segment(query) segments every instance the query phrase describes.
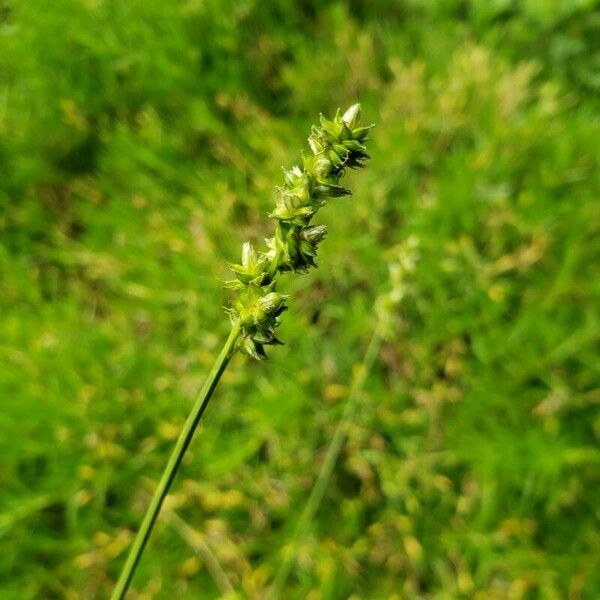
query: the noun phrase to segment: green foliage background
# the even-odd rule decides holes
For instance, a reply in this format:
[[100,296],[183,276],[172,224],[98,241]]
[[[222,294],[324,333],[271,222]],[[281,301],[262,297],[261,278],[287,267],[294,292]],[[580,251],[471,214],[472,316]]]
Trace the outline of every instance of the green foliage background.
[[[317,272],[281,281],[292,302],[280,332],[287,345],[274,350],[267,365],[236,357],[189,453],[168,505],[209,545],[242,599],[262,597],[312,485],[374,325],[373,303],[388,287],[389,250],[413,235],[419,241],[419,259],[393,335],[383,346],[327,495],[302,549],[285,597],[310,599],[597,598],[600,593],[599,489],[600,187],[600,13],[596,2],[583,0],[298,1],[276,0],[2,0],[0,8],[0,592],[2,600],[106,598],[182,421],[228,329],[221,284],[244,239],[260,240],[272,227],[266,218],[282,168],[293,164],[316,115],[361,100],[367,120],[376,122],[369,168],[351,178],[354,197],[332,202],[320,216],[330,227]],[[218,598],[220,593],[203,560],[163,518],[140,566],[132,598]]]

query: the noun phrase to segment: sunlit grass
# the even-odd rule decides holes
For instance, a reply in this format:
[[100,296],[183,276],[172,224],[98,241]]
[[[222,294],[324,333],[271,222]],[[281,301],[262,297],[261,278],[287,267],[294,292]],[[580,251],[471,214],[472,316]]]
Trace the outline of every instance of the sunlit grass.
[[[306,536],[301,540],[287,590],[289,598],[393,597],[420,598],[593,598],[598,582],[596,525],[598,440],[597,406],[599,130],[593,43],[598,38],[593,11],[578,3],[525,2],[503,13],[498,3],[446,2],[427,8],[418,3],[301,4],[244,2],[128,3],[47,1],[9,4],[0,14],[0,459],[0,595],[4,599],[107,597],[175,437],[226,332],[221,284],[229,275],[224,265],[244,240],[267,236],[272,184],[295,159],[311,117],[361,98],[366,114],[379,123],[369,170],[351,180],[355,196],[342,213],[323,211],[330,234],[320,254],[324,267],[288,283],[294,304],[280,330],[287,343],[263,366],[235,357],[226,373],[217,411],[212,409],[184,465],[185,472],[168,505],[202,537],[238,594],[252,599],[267,591],[317,476],[371,334],[375,299],[387,288],[387,249],[412,236],[419,238],[419,259],[395,335],[384,343],[364,387],[359,409],[347,427],[339,461]],[[139,572],[139,594],[147,598],[220,597],[221,591],[211,571],[170,522],[160,521]]]

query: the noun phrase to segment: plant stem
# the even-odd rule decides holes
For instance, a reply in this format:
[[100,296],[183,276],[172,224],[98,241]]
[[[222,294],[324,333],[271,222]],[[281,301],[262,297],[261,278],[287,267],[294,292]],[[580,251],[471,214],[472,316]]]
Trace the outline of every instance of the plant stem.
[[122,600],[125,596],[161,508],[163,501],[167,495],[196,429],[218,383],[221,376],[235,351],[235,344],[240,334],[240,327],[233,327],[205,382],[185,423],[177,441],[144,517],[110,600]]
[[163,513],[164,517],[182,538],[196,553],[200,557],[216,584],[222,594],[234,594],[235,590],[223,568],[209,546],[207,542],[204,541],[203,536],[198,534],[190,525],[175,512],[167,509]]
[[317,478],[309,497],[299,519],[291,542],[274,577],[271,587],[267,595],[267,600],[274,600],[278,599],[295,563],[298,543],[306,534],[309,526],[321,502],[332,475],[346,436],[349,425],[356,411],[363,387],[379,353],[382,341],[378,328],[376,328],[371,338],[362,361],[354,377],[346,404],[333,436]]

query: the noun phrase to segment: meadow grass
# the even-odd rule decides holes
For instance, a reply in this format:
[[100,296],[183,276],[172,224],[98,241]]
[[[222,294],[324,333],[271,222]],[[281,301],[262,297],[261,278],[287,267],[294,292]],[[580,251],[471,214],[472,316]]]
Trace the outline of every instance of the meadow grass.
[[227,333],[222,283],[242,241],[270,235],[265,218],[283,165],[293,164],[314,116],[361,99],[365,114],[379,125],[370,148],[370,168],[348,182],[359,202],[345,201],[343,211],[322,212],[330,233],[319,255],[324,268],[290,280],[284,291],[295,299],[279,332],[286,343],[263,365],[235,356],[223,377],[218,403],[208,412],[135,578],[139,598],[231,597],[222,574],[242,599],[266,595],[317,478],[378,318],[374,303],[389,287],[390,248],[417,238],[419,260],[364,386],[323,498],[298,542],[286,592],[288,598],[595,598],[599,589],[598,448],[599,228],[598,20],[594,2],[331,2],[92,2],[7,0],[0,13],[0,597],[8,599],[107,598],[187,412]]

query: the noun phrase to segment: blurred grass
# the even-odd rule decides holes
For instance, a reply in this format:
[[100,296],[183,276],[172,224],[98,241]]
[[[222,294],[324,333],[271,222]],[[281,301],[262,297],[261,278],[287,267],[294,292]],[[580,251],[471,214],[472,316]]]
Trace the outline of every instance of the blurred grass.
[[[261,597],[299,516],[374,325],[373,302],[387,287],[388,250],[412,235],[419,239],[420,258],[391,340],[384,345],[332,482],[287,591],[289,598],[596,598],[600,590],[599,487],[599,171],[600,11],[593,1],[302,2],[212,1],[4,0],[0,8],[0,595],[5,599],[106,598],[179,427],[227,329],[220,281],[243,240],[265,235],[272,188],[295,160],[315,115],[360,100],[375,129],[370,168],[353,180],[354,197],[322,212],[331,232],[321,252],[321,270],[283,282],[294,302],[282,325],[283,346],[266,366],[236,358],[196,438],[169,506],[199,533],[242,598]],[[196,552],[162,520],[135,581],[139,598],[219,598],[219,589]]]

